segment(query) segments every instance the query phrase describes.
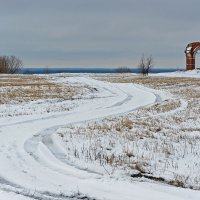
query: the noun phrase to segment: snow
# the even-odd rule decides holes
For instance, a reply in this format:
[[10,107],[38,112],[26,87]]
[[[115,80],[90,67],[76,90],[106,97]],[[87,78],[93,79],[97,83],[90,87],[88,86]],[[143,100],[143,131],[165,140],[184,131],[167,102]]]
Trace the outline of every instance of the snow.
[[[125,176],[110,176],[103,171],[99,171],[97,166],[91,164],[90,168],[84,166],[84,162],[80,161],[80,163],[72,162],[68,159],[66,150],[61,144],[58,137],[54,136],[56,132],[67,126],[86,123],[92,120],[100,120],[106,117],[116,116],[158,103],[166,99],[166,94],[160,91],[156,91],[145,87],[130,83],[111,83],[95,80],[87,76],[80,76],[68,77],[55,75],[55,81],[62,83],[67,82],[71,84],[86,85],[92,88],[96,88],[98,92],[94,92],[95,95],[84,95],[77,100],[74,107],[74,102],[67,102],[67,106],[73,103],[72,109],[68,111],[60,109],[53,110],[49,113],[39,112],[29,112],[29,115],[14,115],[10,117],[3,115],[0,119],[0,133],[1,137],[0,144],[0,199],[13,199],[26,200],[36,198],[57,200],[55,199],[80,199],[82,194],[89,198],[113,200],[130,200],[134,199],[149,200],[172,199],[174,200],[199,199],[200,195],[199,191],[174,187],[164,184],[145,182],[139,182]],[[1,106],[0,112],[8,112],[10,106]],[[185,74],[190,77],[195,77],[199,75],[199,72]],[[166,76],[184,76],[183,73],[173,73]],[[52,106],[48,101],[44,101],[42,105]],[[22,107],[30,111],[31,105],[25,104],[29,107]],[[15,105],[16,113],[20,105]],[[37,109],[43,109],[38,106]],[[184,102],[181,103],[185,106]]]
[[179,71],[167,73],[163,73],[151,74],[151,76],[156,76],[160,77],[158,76],[169,77],[185,77],[196,78],[200,78],[200,70],[194,69],[196,70],[183,71]]
[[0,191],[0,198],[3,200],[29,200],[32,198],[21,196],[23,195],[12,193],[13,192]]

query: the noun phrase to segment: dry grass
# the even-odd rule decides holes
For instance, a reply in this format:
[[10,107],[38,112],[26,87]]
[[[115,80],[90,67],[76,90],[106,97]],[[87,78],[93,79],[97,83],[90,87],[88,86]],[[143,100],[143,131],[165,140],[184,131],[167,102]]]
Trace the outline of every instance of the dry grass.
[[124,77],[120,76],[114,77],[116,76],[112,76],[108,77],[102,77],[98,79],[111,82],[122,83],[134,83],[148,85],[154,87],[163,87],[167,86],[168,87],[177,85],[177,84],[184,87],[184,86],[188,86],[191,85],[191,86],[195,85],[200,86],[200,82],[198,78],[192,78],[174,77],[144,77],[140,76],[130,77],[132,76]]
[[[144,108],[130,114],[116,118],[96,122],[92,122],[86,125],[74,126],[68,129],[67,132],[63,131],[63,140],[68,140],[68,147],[73,144],[69,151],[76,158],[85,160],[88,163],[97,163],[104,168],[110,175],[117,170],[125,171],[128,175],[140,172],[141,177],[153,176],[155,180],[163,180],[167,183],[180,187],[186,187],[194,189],[200,189],[199,183],[200,179],[199,171],[200,163],[199,159],[200,155],[200,92],[199,88],[200,84],[200,80],[191,78],[170,78],[152,77],[144,78],[140,77],[132,78],[110,77],[103,80],[108,80],[112,82],[123,82],[141,84],[156,89],[165,91],[174,95],[174,98],[162,102],[148,108]],[[67,137],[70,132],[70,139]]]
[[35,75],[28,76],[20,75],[16,76],[12,75],[14,76],[0,76],[0,96],[1,94],[0,104],[5,104],[13,102],[25,102],[38,100],[51,99],[69,99],[76,95],[80,87],[76,86],[72,87],[68,85],[58,84],[60,83],[54,83],[49,77],[45,76],[39,77],[41,76],[33,76]]

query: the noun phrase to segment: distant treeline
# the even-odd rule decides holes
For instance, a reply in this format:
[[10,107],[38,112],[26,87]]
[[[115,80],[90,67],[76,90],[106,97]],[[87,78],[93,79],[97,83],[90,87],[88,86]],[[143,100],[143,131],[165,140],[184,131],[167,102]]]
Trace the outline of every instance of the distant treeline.
[[[122,68],[80,68],[75,67],[73,68],[59,68],[53,67],[55,68],[22,68],[18,70],[18,73],[25,74],[40,74],[59,73],[127,73],[125,72],[134,73],[141,73],[141,69],[135,68],[129,68],[123,71]],[[150,73],[156,73],[169,72],[173,72],[181,69],[176,68],[176,69],[165,68],[155,68],[151,69]]]

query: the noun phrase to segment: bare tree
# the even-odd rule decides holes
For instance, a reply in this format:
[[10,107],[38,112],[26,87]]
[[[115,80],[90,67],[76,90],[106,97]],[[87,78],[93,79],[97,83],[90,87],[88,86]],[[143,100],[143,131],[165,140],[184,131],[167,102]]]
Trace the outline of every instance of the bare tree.
[[153,57],[150,55],[149,57],[145,58],[144,53],[141,58],[140,62],[138,66],[141,71],[141,72],[143,75],[144,76],[148,76],[150,70],[153,66]]
[[8,64],[7,59],[7,57],[5,56],[0,56],[0,73],[6,73]]
[[17,72],[21,67],[22,69],[23,64],[21,60],[18,58],[14,56],[0,56],[0,73],[8,73],[13,74]]

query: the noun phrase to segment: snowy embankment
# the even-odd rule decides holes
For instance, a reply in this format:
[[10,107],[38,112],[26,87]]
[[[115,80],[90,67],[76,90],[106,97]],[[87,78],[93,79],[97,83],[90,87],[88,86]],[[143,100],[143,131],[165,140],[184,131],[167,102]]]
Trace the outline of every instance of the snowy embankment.
[[196,70],[184,71],[179,71],[167,73],[159,73],[151,74],[151,76],[156,76],[161,77],[159,76],[170,77],[182,77],[199,78],[200,76],[200,70],[198,70],[194,69]]
[[82,84],[95,88],[97,95],[93,98],[88,98],[77,100],[76,107],[69,111],[55,113],[41,114],[26,116],[2,117],[0,120],[0,133],[1,137],[0,146],[0,189],[4,192],[0,192],[0,199],[31,199],[48,199],[52,200],[63,199],[84,199],[84,194],[86,199],[109,199],[118,200],[139,199],[143,200],[150,199],[156,200],[157,199],[199,199],[199,192],[187,189],[178,188],[166,185],[133,181],[125,176],[112,176],[105,171],[99,171],[98,167],[94,168],[90,167],[86,168],[82,164],[71,163],[67,156],[66,151],[55,136],[56,131],[61,129],[69,125],[73,125],[83,123],[87,121],[100,119],[110,116],[114,116],[136,110],[142,107],[159,103],[162,99],[162,93],[132,84],[127,84],[109,83],[95,80],[85,77],[75,77],[67,78],[61,77],[59,81],[67,81],[71,83]]

